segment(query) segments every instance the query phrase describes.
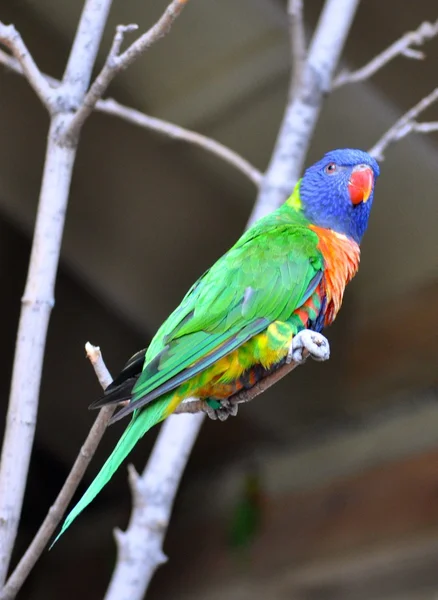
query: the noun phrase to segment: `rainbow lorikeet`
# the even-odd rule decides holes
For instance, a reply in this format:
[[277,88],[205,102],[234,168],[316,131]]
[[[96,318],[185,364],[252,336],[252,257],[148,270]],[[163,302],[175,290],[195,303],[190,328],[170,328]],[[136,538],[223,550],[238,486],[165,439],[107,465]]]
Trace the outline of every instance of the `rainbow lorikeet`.
[[342,149],[329,152],[320,161],[308,168],[288,199],[280,208],[257,222],[192,286],[180,304],[159,329],[147,350],[135,355],[92,408],[130,400],[113,418],[114,421],[133,412],[132,418],[116,447],[84,495],[65,520],[60,535],[95,497],[111,477],[138,441],[149,429],[169,416],[184,399],[193,396],[207,400],[213,406],[227,408],[227,399],[243,388],[248,388],[287,360],[299,360],[293,341],[308,330],[319,332],[334,320],[341,304],[345,287],[358,270],[360,255],[359,245],[366,229],[373,199],[374,183],[379,174],[378,164],[369,154],[356,149]]

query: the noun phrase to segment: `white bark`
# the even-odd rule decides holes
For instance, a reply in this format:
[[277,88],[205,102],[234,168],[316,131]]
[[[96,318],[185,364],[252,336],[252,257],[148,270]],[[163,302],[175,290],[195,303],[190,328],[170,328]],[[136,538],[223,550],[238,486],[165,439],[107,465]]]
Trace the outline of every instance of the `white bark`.
[[326,0],[317,28],[314,34],[304,66],[298,91],[291,86],[290,95],[272,157],[261,186],[256,206],[251,217],[251,223],[279,207],[291,192],[302,171],[307,152],[322,106],[324,94],[329,92],[332,78],[338,62],[360,0]]
[[125,34],[137,30],[138,26],[134,24],[117,26],[112,45],[102,69],[89,89],[85,96],[82,104],[72,120],[70,135],[75,137],[94,108],[98,100],[102,98],[113,78],[121,71],[125,69],[145,51],[170,31],[171,26],[181,13],[189,0],[172,0],[156,23],[136,40],[124,51],[120,53]]
[[[16,596],[24,582],[52,536],[76,490],[95,451],[106,429],[108,423],[115,409],[115,406],[109,406],[102,408],[88,435],[64,484],[34,538],[0,592],[0,600],[13,600]],[[101,357],[100,349],[87,342],[85,346],[87,355],[104,390],[113,381]]]
[[[262,173],[243,157],[223,144],[209,137],[182,127],[170,122],[149,115],[130,107],[126,106],[111,98],[97,100],[94,110],[120,118],[140,127],[152,130],[168,136],[172,139],[196,145],[227,162],[248,177],[256,186],[260,185],[262,178]],[[21,76],[25,74],[23,68],[18,60],[0,49],[0,63]],[[47,82],[54,87],[59,87],[61,82],[50,76],[43,75]]]
[[[0,22],[0,40],[9,48],[20,63],[25,75],[49,110],[51,119],[43,178],[28,274],[18,330],[6,427],[0,467],[0,588],[4,585],[18,527],[35,431],[42,370],[48,324],[54,301],[54,289],[72,173],[81,126],[117,71],[110,68],[106,61],[107,75],[105,79],[101,73],[88,92],[93,68],[112,0],[86,0],[61,85],[54,92],[32,58],[20,36],[13,26],[7,26]],[[145,50],[168,31],[188,0],[173,0],[155,25],[119,56],[119,70],[128,66]],[[133,27],[119,26],[110,54],[120,49],[123,32]],[[91,104],[89,96],[91,90],[93,98]],[[18,590],[22,580],[13,589]]]
[[367,80],[398,56],[402,56],[409,59],[422,60],[426,57],[424,52],[412,47],[421,45],[437,36],[438,34],[438,19],[434,22],[425,21],[415,30],[406,33],[384,50],[373,58],[363,67],[355,71],[351,71],[345,70],[338,75],[333,82],[332,86],[332,90],[343,86],[344,85]]
[[181,478],[205,415],[199,413],[195,415],[184,415],[172,416],[165,421],[160,432],[149,460],[141,478],[131,465],[129,474],[133,498],[133,507],[129,524],[125,532],[115,530],[118,552],[117,564],[104,600],[138,600],[142,599],[155,571],[167,559],[162,551],[162,546],[169,522],[174,501]]
[[396,121],[392,127],[390,127],[368,152],[378,160],[384,160],[384,153],[390,145],[402,139],[408,135],[415,132],[420,133],[430,133],[438,130],[438,121],[428,122],[417,122],[416,119],[419,116],[433,104],[438,101],[438,86],[431,93],[424,97]]
[[[0,21],[0,42],[4,45],[9,48],[21,68],[29,83],[45,107],[51,112],[55,106],[56,93],[49,82],[40,71],[37,66],[19,33],[13,25],[6,25]],[[9,54],[5,56],[12,58]]]
[[18,527],[35,431],[41,378],[48,323],[54,302],[54,289],[76,147],[65,144],[64,133],[72,118],[71,105],[80,103],[88,86],[95,58],[110,5],[112,0],[87,0],[84,8],[63,84],[58,91],[56,104],[52,106],[53,114],[49,132],[45,163],[33,242],[17,337],[6,427],[2,453],[0,475],[0,585],[4,584]]
[[3,583],[7,573],[11,553],[17,531],[27,476],[36,423],[39,393],[47,329],[50,315],[54,302],[53,294],[71,175],[76,152],[71,148],[61,147],[57,141],[56,130],[62,126],[65,117],[59,115],[53,119],[50,129],[43,180],[27,281],[22,303],[15,355],[0,474],[0,582]]
[[62,91],[63,101],[71,100],[71,108],[79,108],[84,98],[89,86],[94,65],[110,9],[112,4],[112,0],[86,0],[83,9],[78,27],[66,67],[62,84]]

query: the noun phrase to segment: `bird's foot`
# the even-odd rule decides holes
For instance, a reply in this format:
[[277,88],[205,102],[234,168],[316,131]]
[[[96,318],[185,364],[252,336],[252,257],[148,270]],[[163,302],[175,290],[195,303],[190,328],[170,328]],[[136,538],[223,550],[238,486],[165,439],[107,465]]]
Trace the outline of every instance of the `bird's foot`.
[[293,338],[286,358],[286,362],[289,363],[293,361],[299,364],[304,363],[307,357],[304,353],[305,349],[313,359],[319,361],[324,361],[329,359],[330,355],[330,348],[328,340],[321,334],[317,332],[308,329],[304,329],[296,334]]
[[232,403],[229,399],[217,400],[213,399],[205,400],[205,411],[209,418],[213,420],[217,420],[224,421],[230,416],[236,416],[238,411],[238,407],[237,403]]

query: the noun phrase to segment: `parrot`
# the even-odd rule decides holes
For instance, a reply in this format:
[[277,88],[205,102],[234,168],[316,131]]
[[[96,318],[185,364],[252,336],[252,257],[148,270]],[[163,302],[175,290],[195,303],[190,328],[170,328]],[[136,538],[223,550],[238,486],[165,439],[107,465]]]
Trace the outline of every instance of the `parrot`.
[[235,414],[237,405],[230,404],[229,398],[243,389],[248,389],[286,362],[302,359],[302,348],[309,346],[302,334],[321,331],[333,322],[341,306],[345,287],[359,269],[360,243],[367,228],[379,167],[375,159],[365,151],[347,148],[329,151],[318,162],[307,168],[284,204],[252,225],[224,255],[193,284],[179,305],[161,325],[147,349],[135,354],[105,391],[103,397],[89,407],[96,408],[113,403],[125,405],[112,417],[111,423],[130,414],[131,419],[115,448],[82,497],[66,517],[56,541],[104,487],[139,440],[155,425],[167,418],[186,398],[195,397],[204,400],[214,413]]

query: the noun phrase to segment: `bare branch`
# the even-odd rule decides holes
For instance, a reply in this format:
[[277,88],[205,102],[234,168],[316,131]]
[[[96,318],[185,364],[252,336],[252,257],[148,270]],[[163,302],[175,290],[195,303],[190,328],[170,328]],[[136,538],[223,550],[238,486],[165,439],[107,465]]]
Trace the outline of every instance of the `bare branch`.
[[[198,146],[227,162],[247,176],[256,186],[260,186],[263,175],[260,171],[240,155],[229,148],[211,138],[169,122],[145,114],[133,108],[128,107],[112,99],[99,99],[94,107],[96,111],[118,117],[136,125],[168,136],[173,139],[193,144]],[[16,73],[23,75],[23,70],[19,62],[12,56],[0,50],[0,62]],[[54,88],[59,87],[61,82],[47,75],[43,75]]]
[[119,69],[124,69],[130,65],[136,58],[157,41],[169,32],[172,25],[175,20],[180,14],[189,0],[173,0],[168,6],[163,14],[156,24],[140,37],[117,58],[118,66]]
[[146,32],[142,35],[120,55],[120,49],[124,38],[124,34],[137,29],[137,25],[119,25],[116,29],[116,33],[109,53],[102,69],[85,96],[84,101],[72,120],[68,136],[74,138],[80,130],[83,124],[93,110],[97,102],[104,94],[116,74],[125,69],[148,48],[161,38],[168,33],[173,23],[182,11],[189,0],[173,0],[168,6],[159,20]]
[[[76,144],[63,144],[63,133],[67,129],[72,117],[70,106],[80,104],[83,97],[83,87],[88,85],[100,39],[112,0],[86,0],[68,64],[75,66],[75,81],[65,76],[66,88],[55,92],[43,174],[27,280],[23,297],[17,336],[7,417],[0,464],[0,587],[6,578],[20,518],[35,430],[45,346],[50,315],[54,302],[54,290],[72,173],[76,152]],[[16,57],[41,93],[49,85],[26,53],[26,48],[20,46],[19,38],[14,38],[19,50]]]
[[[20,63],[15,57],[0,49],[0,64],[2,64],[9,69],[19,75],[26,76],[24,72],[23,68]],[[45,73],[41,73],[44,78],[49,83],[51,87],[55,89],[60,87],[61,81],[46,74]]]
[[68,59],[62,82],[62,102],[64,110],[76,111],[82,103],[92,76],[92,69],[84,68],[84,65],[94,65],[113,0],[85,0],[79,24]]
[[[13,25],[6,25],[0,21],[0,42],[10,50],[21,66],[25,76],[45,107],[52,113],[54,106],[54,93],[48,81],[40,71],[22,38]],[[2,52],[6,57],[8,55]]]
[[383,160],[386,149],[393,143],[400,140],[413,132],[424,133],[434,132],[438,130],[438,122],[418,123],[415,119],[430,106],[438,100],[438,86],[429,95],[425,97],[401,117],[378,141],[368,152],[378,160]]
[[333,82],[332,89],[338,88],[344,85],[365,80],[371,77],[391,61],[398,56],[403,56],[410,59],[421,60],[425,58],[425,54],[418,50],[412,48],[412,46],[419,46],[438,35],[438,20],[433,23],[425,21],[414,31],[408,32],[375,57],[367,64],[363,67],[355,71],[351,72],[346,70],[340,73]]
[[303,15],[303,0],[289,0],[288,5],[289,27],[292,56],[292,60],[293,94],[295,94],[299,88],[306,59],[306,42]]
[[144,128],[153,130],[177,140],[187,142],[198,146],[229,163],[249,178],[256,186],[260,185],[263,176],[261,172],[245,159],[237,153],[220,143],[206,136],[160,119],[147,115],[136,110],[125,106],[112,99],[107,99],[98,101],[95,107],[97,111],[116,116]]
[[171,416],[164,422],[148,462],[140,478],[131,466],[130,473],[130,483],[133,496],[133,506],[127,531],[123,532],[117,529],[115,533],[118,551],[117,564],[104,600],[118,600],[123,597],[132,600],[142,600],[155,571],[166,559],[162,550],[163,541],[166,533],[178,487],[190,454],[205,415],[200,413],[196,415],[185,415]]
[[[294,95],[294,83],[292,78],[289,98],[270,163],[262,183],[256,204],[251,217],[251,223],[280,206],[291,192],[302,171],[304,161],[322,106],[324,95],[329,91],[333,74],[338,62],[360,0],[326,0],[315,32],[313,36],[303,71],[299,91]],[[336,15],[335,21],[332,15]]]
[[101,352],[100,347],[92,345],[89,341],[85,345],[86,354],[92,365],[99,382],[104,391],[112,382],[112,378],[103,360]]
[[[36,535],[0,593],[0,600],[13,600],[44,550],[63,516],[102,438],[109,421],[115,410],[115,406],[108,406],[101,409],[87,437],[65,482]],[[104,389],[111,383],[112,379],[103,361],[99,348],[87,342],[85,347],[87,355],[96,373],[98,379]]]
[[438,121],[434,121],[436,122],[419,122],[421,123],[413,122],[412,127],[411,131],[413,132],[420,133],[429,133],[438,131]]
[[18,527],[36,424],[38,401],[44,354],[44,347],[50,315],[54,302],[53,296],[69,186],[74,160],[74,151],[60,148],[57,143],[57,132],[63,125],[63,115],[55,115],[52,120],[48,141],[45,166],[27,280],[22,303],[15,353],[6,426],[0,468],[0,585],[4,581]]

